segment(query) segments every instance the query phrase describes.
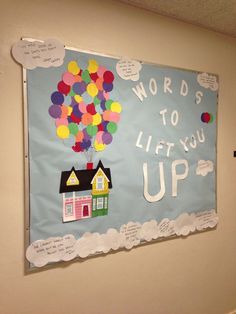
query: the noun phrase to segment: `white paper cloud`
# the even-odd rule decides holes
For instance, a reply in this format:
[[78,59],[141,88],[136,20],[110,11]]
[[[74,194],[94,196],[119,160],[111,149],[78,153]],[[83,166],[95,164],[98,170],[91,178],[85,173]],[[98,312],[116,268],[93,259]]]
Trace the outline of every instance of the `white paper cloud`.
[[52,67],[57,67],[63,64],[63,61],[65,56],[65,52],[64,45],[58,41],[54,39],[49,39],[43,42],[35,41],[31,42],[26,40],[21,40],[16,43],[12,48],[12,54],[15,60],[21,64],[22,64],[24,68],[29,69],[33,69],[37,67],[41,67],[45,68]]
[[69,234],[62,237],[52,237],[45,240],[39,240],[34,242],[27,248],[26,255],[27,260],[34,264],[37,267],[41,267],[51,262],[57,262],[61,260],[64,261],[68,261],[73,259],[77,256],[76,247],[76,240],[74,236]]
[[197,80],[200,85],[201,86],[207,89],[209,88],[210,89],[213,91],[214,91],[218,90],[218,86],[217,77],[213,75],[211,75],[207,73],[201,73],[197,75]]
[[138,245],[142,241],[150,241],[154,239],[172,236],[172,235],[185,236],[197,230],[201,231],[207,228],[214,228],[218,222],[218,218],[214,209],[195,213],[184,213],[182,214],[174,220],[169,220],[168,218],[164,218],[159,224],[155,219],[141,224],[137,222],[129,222],[121,226],[120,231],[112,228],[107,230],[107,232],[103,234],[86,232],[77,241],[73,235],[67,235],[63,237],[58,237],[35,241],[27,248],[26,257],[34,266],[39,267],[45,266],[47,263],[54,262],[71,260],[78,256],[84,258],[97,253],[107,253],[111,250],[117,250],[120,248],[132,249],[131,248]]
[[122,59],[118,61],[116,65],[116,70],[118,74],[122,79],[127,80],[138,81],[139,79],[139,73],[142,67],[141,63],[137,61],[126,59]]
[[196,170],[196,175],[206,176],[208,173],[213,171],[213,162],[209,160],[205,161],[206,160],[199,160],[198,163]]
[[145,222],[142,226],[141,230],[140,231],[140,235],[141,239],[146,241],[150,241],[154,239],[157,239],[158,235],[157,221],[155,220],[150,220],[152,221]]

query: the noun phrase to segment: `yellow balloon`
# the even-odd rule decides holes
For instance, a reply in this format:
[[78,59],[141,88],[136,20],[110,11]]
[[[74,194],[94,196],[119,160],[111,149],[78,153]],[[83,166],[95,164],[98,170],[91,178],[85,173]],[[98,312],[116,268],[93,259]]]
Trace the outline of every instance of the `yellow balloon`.
[[89,83],[91,84],[88,84],[87,89],[88,94],[92,97],[94,97],[98,94],[98,90],[97,86],[93,83]]
[[89,60],[89,62],[88,69],[89,73],[96,73],[98,69],[98,64],[96,60]]
[[93,120],[92,124],[95,125],[99,125],[101,123],[102,119],[101,115],[99,113],[95,113],[97,114],[93,115]]
[[97,141],[98,140],[95,140],[94,145],[95,150],[98,151],[103,151],[106,147],[106,145],[102,143],[99,144]]
[[122,107],[121,107],[120,103],[116,102],[113,102],[111,105],[111,111],[114,112],[120,113],[122,111]]
[[57,129],[57,136],[62,139],[65,139],[69,137],[70,133],[69,129],[68,127],[64,125],[60,125]]
[[83,98],[79,95],[75,95],[74,98],[75,99],[77,103],[79,103],[83,101]]
[[70,116],[73,110],[74,109],[70,106],[66,107],[68,108],[68,116]]
[[76,75],[80,72],[80,69],[76,61],[70,61],[68,64],[68,70],[71,74]]

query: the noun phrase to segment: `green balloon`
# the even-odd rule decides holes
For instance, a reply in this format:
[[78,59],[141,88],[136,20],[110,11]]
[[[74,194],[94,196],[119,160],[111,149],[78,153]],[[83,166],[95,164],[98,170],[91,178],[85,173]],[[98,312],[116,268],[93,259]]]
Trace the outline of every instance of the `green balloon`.
[[110,99],[106,101],[105,104],[106,109],[109,110],[111,109],[111,105],[113,102],[114,101]]
[[214,120],[214,117],[211,113],[210,116],[209,124],[210,122],[211,124]]
[[100,104],[100,100],[96,97],[95,96],[93,101],[95,106],[99,104]]
[[70,92],[68,95],[72,97],[75,96],[75,93],[72,88]]
[[117,130],[117,124],[113,122],[109,122],[107,125],[107,128],[108,132],[112,134],[116,132]]
[[78,132],[78,125],[77,124],[72,122],[73,123],[69,123],[68,127],[71,134],[76,135]]
[[91,80],[88,70],[84,70],[81,77],[82,77],[83,81],[88,84],[88,82],[89,84]]
[[88,134],[88,135],[93,136],[95,136],[97,134],[98,128],[97,126],[91,124],[87,126],[86,130]]

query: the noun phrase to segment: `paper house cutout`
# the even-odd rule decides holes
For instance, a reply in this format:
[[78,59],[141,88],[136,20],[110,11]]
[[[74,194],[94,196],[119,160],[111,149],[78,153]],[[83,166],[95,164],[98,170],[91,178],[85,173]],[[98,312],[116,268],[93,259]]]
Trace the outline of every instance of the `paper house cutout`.
[[[66,222],[106,215],[108,214],[108,203],[109,191],[112,187],[110,168],[105,168],[100,160],[96,168],[97,169],[91,169],[75,170],[74,166],[70,171],[63,171],[61,174],[60,188],[59,192],[63,195],[63,222]],[[87,195],[79,195],[81,191],[88,191],[92,191]],[[91,168],[91,165],[88,166]]]

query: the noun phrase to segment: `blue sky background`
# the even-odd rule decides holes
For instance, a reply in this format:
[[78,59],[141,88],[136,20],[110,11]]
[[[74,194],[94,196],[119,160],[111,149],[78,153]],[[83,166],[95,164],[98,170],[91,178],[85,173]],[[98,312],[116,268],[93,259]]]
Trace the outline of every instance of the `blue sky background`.
[[[216,127],[217,91],[211,91],[200,86],[197,81],[197,72],[182,70],[156,65],[142,64],[139,81],[135,82],[124,80],[117,75],[115,67],[118,60],[112,58],[71,51],[67,50],[63,66],[55,68],[38,68],[27,71],[29,134],[30,166],[30,242],[54,236],[62,236],[66,234],[73,234],[77,239],[86,231],[104,233],[109,228],[119,228],[123,224],[133,221],[142,223],[151,219],[159,221],[164,218],[174,219],[184,212],[190,213],[215,208],[215,170],[204,177],[195,175],[197,163],[200,159],[216,162]],[[51,105],[51,94],[57,90],[57,85],[66,69],[69,61],[76,60],[82,69],[86,69],[89,59],[95,59],[98,63],[112,71],[115,75],[114,88],[110,94],[110,98],[121,103],[123,109],[117,131],[114,135],[113,142],[102,152],[94,153],[94,167],[101,158],[105,167],[111,168],[113,188],[110,192],[109,201],[109,214],[105,216],[66,223],[62,223],[62,196],[59,192],[61,171],[70,170],[73,166],[77,169],[84,169],[87,163],[84,153],[74,153],[69,146],[69,141],[64,142],[57,137],[54,119],[49,116],[48,110]],[[143,162],[148,163],[149,187],[150,194],[156,194],[159,190],[159,162],[164,161],[164,169],[166,192],[162,200],[154,203],[147,202],[143,195]],[[178,159],[187,159],[189,166],[189,173],[187,178],[178,183],[178,197],[172,197],[172,184],[171,165],[173,161]],[[186,154],[178,140],[195,134],[203,128],[206,142],[197,144],[196,150],[191,148]],[[156,145],[161,139],[175,144],[170,157],[166,157],[165,149],[159,155],[155,154]],[[141,102],[131,89],[142,81],[148,97]],[[140,131],[143,131],[142,144],[152,135],[152,140],[149,152],[135,146]],[[201,115],[204,111],[214,115],[214,122],[209,124],[201,122]],[[171,87],[173,94],[164,93],[163,84],[165,77],[170,77],[172,81]],[[170,115],[173,110],[177,110],[179,114],[179,122],[175,128],[170,124]],[[186,97],[180,95],[181,80],[186,80],[190,91]],[[152,77],[157,81],[157,95],[152,95],[149,90],[149,82]],[[161,116],[159,112],[167,107],[167,126],[163,125]],[[195,91],[201,91],[203,95],[200,105],[195,103]],[[180,173],[184,170],[180,167],[176,170]]]

